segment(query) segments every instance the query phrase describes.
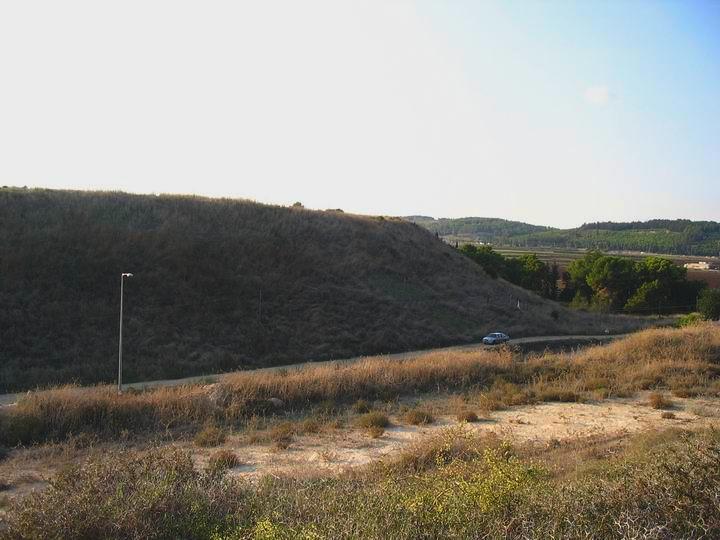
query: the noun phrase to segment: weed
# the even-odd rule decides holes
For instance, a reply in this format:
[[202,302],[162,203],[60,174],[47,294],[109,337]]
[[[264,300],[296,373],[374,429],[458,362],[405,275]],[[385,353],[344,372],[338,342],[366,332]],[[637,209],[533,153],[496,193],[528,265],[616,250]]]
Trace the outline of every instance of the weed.
[[375,411],[366,413],[358,417],[356,421],[357,425],[362,428],[385,428],[389,426],[390,422],[388,417],[386,414]]
[[370,412],[371,406],[369,402],[363,399],[359,399],[353,404],[352,408],[353,412],[358,414],[362,414]]
[[478,415],[472,411],[466,410],[458,413],[457,416],[457,420],[460,422],[467,422],[471,423],[480,421]]
[[211,456],[208,462],[208,469],[214,471],[227,470],[235,467],[240,464],[240,460],[235,453],[227,449],[221,449]]
[[648,402],[651,407],[655,409],[667,409],[672,408],[673,404],[671,400],[667,398],[664,394],[658,392],[654,392],[649,395]]
[[313,434],[317,433],[321,430],[322,426],[321,422],[315,418],[307,418],[302,422],[301,429],[303,433]]
[[370,426],[367,430],[368,435],[372,438],[375,439],[379,438],[385,433],[385,429],[381,427],[377,426]]
[[226,432],[218,426],[212,425],[207,425],[194,436],[194,443],[200,447],[209,447],[218,446],[224,443],[226,439]]
[[434,417],[428,412],[423,410],[417,409],[413,409],[406,412],[403,416],[404,421],[412,425],[430,424],[434,422]]

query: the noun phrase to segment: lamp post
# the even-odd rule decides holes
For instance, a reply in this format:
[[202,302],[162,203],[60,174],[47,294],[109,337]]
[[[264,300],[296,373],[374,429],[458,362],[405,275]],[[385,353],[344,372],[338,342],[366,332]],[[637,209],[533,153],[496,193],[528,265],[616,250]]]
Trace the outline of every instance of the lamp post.
[[121,273],[120,302],[119,332],[118,368],[118,393],[122,393],[122,339],[123,317],[123,305],[124,283],[125,278],[133,277],[133,273]]

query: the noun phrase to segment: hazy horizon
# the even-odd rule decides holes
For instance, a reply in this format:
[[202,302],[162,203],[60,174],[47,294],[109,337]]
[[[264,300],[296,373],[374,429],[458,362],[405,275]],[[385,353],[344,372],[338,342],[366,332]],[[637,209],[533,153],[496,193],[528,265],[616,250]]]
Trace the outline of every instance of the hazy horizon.
[[720,196],[720,100],[720,4],[708,1],[611,3],[607,2],[356,2],[336,0],[303,2],[129,2],[113,5],[87,1],[7,3],[0,8],[0,149],[0,185],[234,197],[287,206],[299,200],[308,208],[338,208],[358,214],[426,215],[438,218],[493,217],[565,229],[596,221],[644,221],[650,219],[719,220]]

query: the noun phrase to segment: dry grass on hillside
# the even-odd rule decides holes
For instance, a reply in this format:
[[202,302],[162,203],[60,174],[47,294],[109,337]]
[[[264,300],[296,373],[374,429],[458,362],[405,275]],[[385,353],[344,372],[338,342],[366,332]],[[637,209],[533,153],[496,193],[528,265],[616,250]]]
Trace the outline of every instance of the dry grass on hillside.
[[429,392],[462,390],[480,392],[489,410],[538,401],[572,401],[627,395],[637,390],[668,389],[677,394],[717,394],[720,390],[720,328],[709,324],[681,329],[648,330],[607,345],[592,347],[573,354],[542,354],[521,362],[509,349],[485,351],[430,353],[400,361],[372,358],[346,365],[332,364],[266,373],[241,372],[215,385],[167,388],[118,396],[110,387],[85,390],[70,387],[30,394],[13,407],[4,409],[0,415],[0,443],[13,444],[47,440],[85,432],[114,436],[151,430],[170,432],[180,429],[195,431],[209,423],[241,425],[253,416],[273,414],[280,411],[270,400],[275,397],[283,402],[283,410],[302,410],[322,404],[332,409],[348,407],[358,399],[393,400],[401,396]]

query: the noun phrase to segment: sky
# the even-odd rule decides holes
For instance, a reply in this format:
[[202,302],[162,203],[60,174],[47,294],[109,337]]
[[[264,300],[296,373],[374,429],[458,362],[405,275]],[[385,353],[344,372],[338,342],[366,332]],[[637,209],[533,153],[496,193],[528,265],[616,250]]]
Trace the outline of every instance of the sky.
[[237,197],[284,205],[300,201],[308,208],[338,208],[362,214],[498,217],[557,227],[574,227],[586,222],[679,218],[720,220],[720,2],[715,0],[449,1],[181,1],[0,1],[0,185]]

